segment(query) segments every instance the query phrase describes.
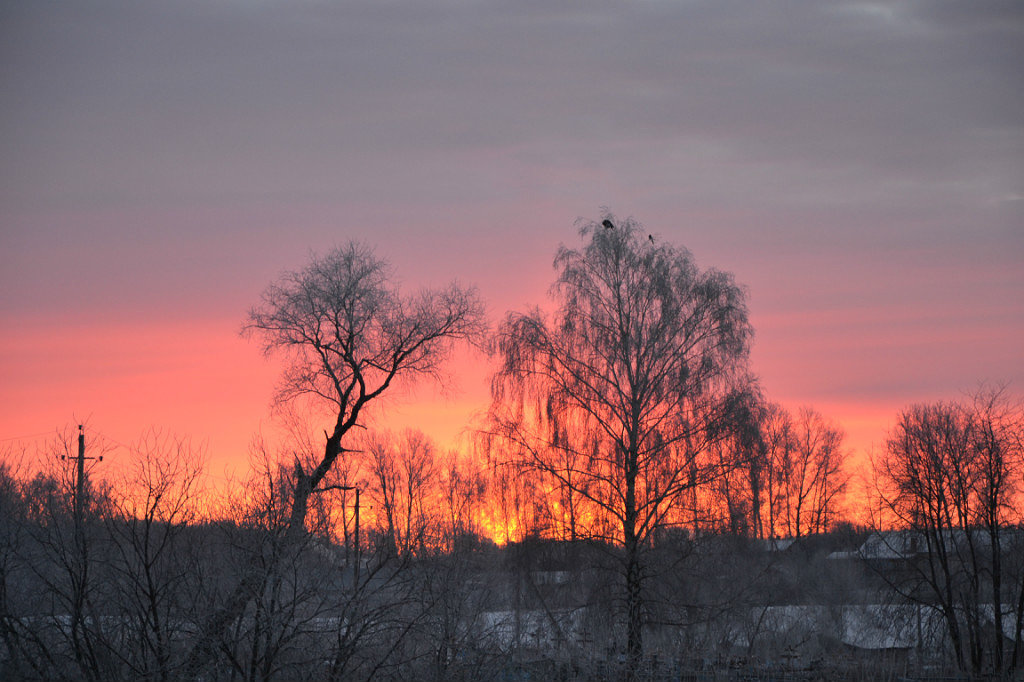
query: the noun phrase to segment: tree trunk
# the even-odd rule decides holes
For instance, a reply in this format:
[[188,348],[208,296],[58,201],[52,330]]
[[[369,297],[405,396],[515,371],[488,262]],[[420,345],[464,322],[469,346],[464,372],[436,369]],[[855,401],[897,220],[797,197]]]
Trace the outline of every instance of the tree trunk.
[[184,665],[184,679],[196,679],[202,670],[216,655],[220,634],[227,631],[230,625],[243,614],[247,605],[261,589],[266,579],[277,571],[277,562],[286,549],[303,540],[306,535],[305,523],[310,495],[341,452],[341,437],[344,431],[343,414],[340,413],[334,434],[327,438],[324,457],[311,475],[306,473],[297,461],[295,465],[295,485],[292,505],[284,535],[284,546],[276,548],[268,564],[262,566],[257,562],[253,562],[234,588],[223,606],[216,610],[203,624]]
[[[625,572],[627,612],[627,663],[626,680],[633,680],[639,665],[643,650],[642,577],[639,556],[640,549],[636,529],[637,520],[636,499],[636,468],[631,464],[627,466],[624,523]],[[631,457],[630,462],[635,462],[635,457]]]
[[1002,593],[1001,546],[999,534],[998,520],[992,529],[990,540],[992,553],[991,580],[992,599],[993,603],[994,635],[994,650],[995,670],[1001,673],[1005,665],[1004,641]]

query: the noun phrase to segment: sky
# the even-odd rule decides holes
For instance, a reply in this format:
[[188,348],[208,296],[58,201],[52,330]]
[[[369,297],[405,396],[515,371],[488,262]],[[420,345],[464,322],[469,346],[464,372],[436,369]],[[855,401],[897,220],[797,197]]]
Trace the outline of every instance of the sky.
[[[898,410],[914,402],[960,398],[982,381],[1005,382],[1024,395],[1024,4],[1018,2],[638,0],[576,3],[523,0],[242,1],[0,0],[0,446],[30,448],[57,429],[81,422],[113,444],[112,460],[149,428],[185,435],[206,448],[214,472],[245,468],[253,436],[277,429],[270,402],[280,367],[238,334],[246,313],[273,278],[352,238],[373,244],[407,291],[455,280],[478,287],[493,321],[546,300],[557,245],[578,243],[576,220],[600,218],[602,208],[640,220],[653,235],[692,250],[700,266],[728,270],[747,288],[755,335],[751,363],[767,397],[790,407],[810,405],[846,428],[848,448],[862,457],[881,447]],[[462,353],[443,393],[426,386],[399,391],[385,405],[388,426],[420,428],[449,448],[488,404],[487,359]]]

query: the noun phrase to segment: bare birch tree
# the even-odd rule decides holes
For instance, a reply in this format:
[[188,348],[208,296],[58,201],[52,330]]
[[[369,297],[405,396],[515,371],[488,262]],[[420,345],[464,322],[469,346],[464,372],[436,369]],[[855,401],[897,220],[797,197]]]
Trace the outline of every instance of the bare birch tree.
[[636,222],[606,215],[602,223],[586,223],[580,230],[582,249],[560,247],[553,263],[560,274],[551,292],[558,307],[553,317],[540,312],[510,313],[496,336],[501,365],[493,381],[492,421],[494,434],[519,451],[521,461],[587,501],[587,514],[604,519],[615,531],[604,539],[620,547],[625,596],[626,646],[632,670],[641,655],[644,618],[642,549],[653,531],[664,523],[684,492],[719,475],[718,463],[703,456],[726,422],[735,383],[744,378],[751,330],[747,317],[745,292],[728,273],[697,268],[689,252],[648,236]]

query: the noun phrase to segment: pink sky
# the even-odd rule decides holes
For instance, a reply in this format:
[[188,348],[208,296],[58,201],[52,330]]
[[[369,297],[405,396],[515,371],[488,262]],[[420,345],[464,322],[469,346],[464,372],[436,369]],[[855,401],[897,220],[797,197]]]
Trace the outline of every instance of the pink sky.
[[[982,380],[1005,381],[1024,393],[1024,101],[1018,74],[1024,55],[1024,9],[984,1],[965,8],[909,3],[803,5],[788,2],[596,3],[562,9],[532,4],[496,7],[435,3],[180,3],[86,2],[70,7],[26,3],[6,8],[0,24],[0,149],[0,443],[33,445],[58,428],[85,418],[93,431],[125,444],[154,426],[207,442],[214,471],[243,468],[254,432],[274,427],[269,405],[277,368],[237,334],[247,309],[279,271],[301,267],[308,255],[356,238],[374,244],[409,289],[455,279],[478,286],[494,318],[544,300],[558,243],[576,243],[575,219],[597,217],[601,206],[638,219],[659,238],[689,247],[701,266],[729,270],[747,287],[755,336],[752,364],[768,397],[793,407],[809,404],[846,427],[849,447],[860,455],[881,444],[897,409],[915,401],[956,398]],[[487,402],[487,369],[479,358],[452,367],[457,390],[440,397],[426,387],[387,402],[389,425],[419,427],[449,446]]]

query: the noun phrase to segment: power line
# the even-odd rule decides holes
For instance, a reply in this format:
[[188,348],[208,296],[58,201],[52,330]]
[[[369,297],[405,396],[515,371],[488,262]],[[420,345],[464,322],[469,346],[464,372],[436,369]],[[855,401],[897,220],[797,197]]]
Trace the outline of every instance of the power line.
[[0,442],[6,442],[20,440],[24,440],[33,439],[45,436],[51,436],[56,433],[53,431],[48,431],[44,432],[3,438],[0,438]]

